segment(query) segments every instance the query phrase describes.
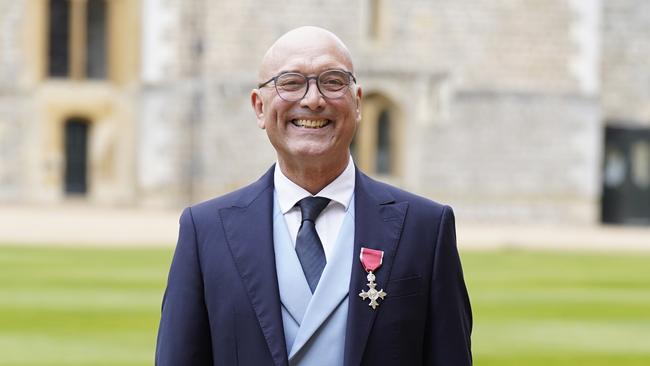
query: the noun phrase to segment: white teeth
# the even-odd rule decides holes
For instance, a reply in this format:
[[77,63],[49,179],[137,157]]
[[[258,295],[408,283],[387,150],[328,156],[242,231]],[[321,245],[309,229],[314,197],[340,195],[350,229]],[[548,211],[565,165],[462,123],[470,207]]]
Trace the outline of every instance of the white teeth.
[[324,126],[328,123],[328,120],[307,120],[302,119],[298,120],[292,120],[293,124],[301,127],[310,128],[320,128]]

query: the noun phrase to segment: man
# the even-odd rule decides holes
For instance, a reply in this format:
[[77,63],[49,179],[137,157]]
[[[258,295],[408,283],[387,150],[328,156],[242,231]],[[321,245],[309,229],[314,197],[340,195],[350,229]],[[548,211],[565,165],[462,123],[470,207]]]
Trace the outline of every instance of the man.
[[233,193],[190,207],[181,215],[179,239],[171,268],[163,304],[156,356],[157,365],[328,365],[423,365],[456,366],[471,365],[470,336],[472,324],[471,312],[455,241],[454,219],[452,209],[370,179],[353,166],[349,148],[360,119],[361,88],[357,84],[350,55],[344,44],[333,33],[317,27],[299,27],[282,36],[265,54],[259,74],[259,87],[252,91],[251,99],[259,127],[265,130],[277,154],[277,163],[258,181]]

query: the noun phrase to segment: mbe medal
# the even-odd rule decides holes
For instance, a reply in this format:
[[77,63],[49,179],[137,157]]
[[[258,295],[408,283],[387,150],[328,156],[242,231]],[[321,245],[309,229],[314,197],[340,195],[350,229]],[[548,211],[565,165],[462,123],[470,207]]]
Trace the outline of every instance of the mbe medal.
[[364,270],[368,273],[367,277],[368,283],[368,291],[363,290],[358,294],[363,300],[370,299],[369,307],[370,305],[374,310],[379,306],[378,299],[383,300],[387,294],[383,289],[377,290],[375,280],[376,278],[373,272],[377,270],[382,264],[384,251],[377,250],[361,247],[360,260],[363,266]]

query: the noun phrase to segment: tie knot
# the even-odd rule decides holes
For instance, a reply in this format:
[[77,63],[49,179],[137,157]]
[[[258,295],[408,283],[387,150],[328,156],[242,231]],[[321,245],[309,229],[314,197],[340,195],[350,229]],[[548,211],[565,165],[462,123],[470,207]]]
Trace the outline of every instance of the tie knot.
[[302,221],[309,220],[314,222],[318,216],[327,205],[330,201],[330,199],[322,197],[306,197],[298,202],[297,205],[300,207],[302,216]]

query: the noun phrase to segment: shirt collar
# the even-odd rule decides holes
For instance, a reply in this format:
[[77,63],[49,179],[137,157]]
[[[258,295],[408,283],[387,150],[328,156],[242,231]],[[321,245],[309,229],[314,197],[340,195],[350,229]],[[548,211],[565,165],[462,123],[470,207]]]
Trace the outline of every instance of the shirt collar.
[[[318,196],[328,198],[332,201],[341,204],[347,212],[354,190],[355,184],[355,168],[352,157],[350,157],[347,166],[343,172],[333,181],[315,195]],[[276,163],[274,171],[274,185],[278,200],[281,212],[285,214],[294,207],[296,203],[302,199],[311,195],[308,191],[294,183],[282,173],[278,163]]]

